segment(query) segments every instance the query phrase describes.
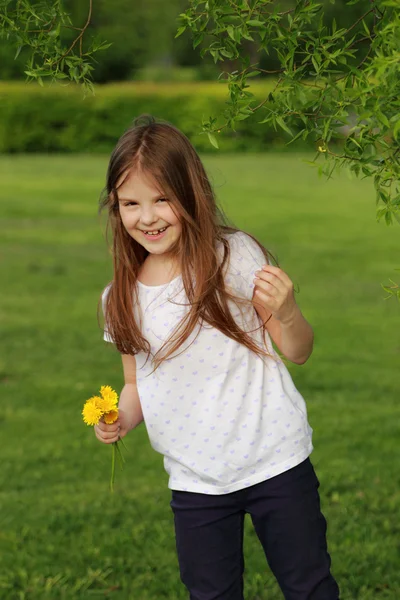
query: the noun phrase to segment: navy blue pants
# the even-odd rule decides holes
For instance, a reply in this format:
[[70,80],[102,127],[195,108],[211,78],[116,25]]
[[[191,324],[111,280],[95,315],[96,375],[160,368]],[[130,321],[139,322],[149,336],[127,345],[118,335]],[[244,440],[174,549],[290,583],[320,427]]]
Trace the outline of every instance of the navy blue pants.
[[276,578],[286,600],[339,600],[339,587],[330,572],[331,560],[327,550],[326,533],[326,521],[320,510],[319,483],[311,462],[307,459],[297,466],[279,475],[258,484],[225,495],[213,495],[173,490],[170,504],[174,515],[176,543],[181,578],[190,593],[190,600],[243,600],[243,575],[244,569],[243,546],[243,527],[245,514],[249,513],[270,567]]

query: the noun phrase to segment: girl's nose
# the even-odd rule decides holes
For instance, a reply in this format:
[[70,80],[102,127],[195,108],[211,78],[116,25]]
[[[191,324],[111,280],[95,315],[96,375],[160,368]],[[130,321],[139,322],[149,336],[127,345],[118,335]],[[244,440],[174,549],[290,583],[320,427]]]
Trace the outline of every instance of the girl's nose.
[[153,224],[157,221],[157,217],[152,209],[151,209],[142,210],[140,217],[140,220],[142,224],[148,226]]

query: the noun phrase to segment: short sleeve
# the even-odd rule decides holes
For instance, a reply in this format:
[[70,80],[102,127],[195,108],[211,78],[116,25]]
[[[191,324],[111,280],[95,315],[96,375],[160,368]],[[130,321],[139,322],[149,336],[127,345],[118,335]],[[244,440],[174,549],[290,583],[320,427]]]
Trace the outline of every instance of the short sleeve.
[[103,292],[102,297],[102,307],[104,318],[104,332],[103,339],[108,342],[112,343],[114,342],[110,335],[109,334],[107,328],[106,306],[106,303],[108,295],[108,294],[111,288],[111,282],[105,289]]
[[253,295],[255,271],[260,269],[264,265],[269,263],[263,252],[256,242],[246,233],[239,231],[229,236],[230,252],[231,253],[226,282],[232,286],[235,290],[240,291],[245,298],[251,300]]

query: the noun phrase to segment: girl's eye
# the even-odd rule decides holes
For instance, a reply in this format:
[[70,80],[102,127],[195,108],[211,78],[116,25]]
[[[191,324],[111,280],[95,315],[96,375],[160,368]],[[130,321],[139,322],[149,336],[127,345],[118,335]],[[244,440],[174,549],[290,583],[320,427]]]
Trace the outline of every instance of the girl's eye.
[[[133,206],[137,204],[137,203],[132,201],[131,202],[127,202],[126,201],[125,206],[129,207],[127,206]],[[161,198],[157,199],[157,202],[162,201],[162,202],[166,202],[169,201],[165,198]]]

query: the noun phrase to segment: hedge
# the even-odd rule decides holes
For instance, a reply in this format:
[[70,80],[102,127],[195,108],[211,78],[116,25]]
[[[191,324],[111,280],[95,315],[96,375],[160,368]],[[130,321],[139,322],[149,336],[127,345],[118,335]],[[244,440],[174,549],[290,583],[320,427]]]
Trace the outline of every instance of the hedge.
[[[216,152],[205,134],[200,134],[202,118],[218,114],[223,110],[227,96],[227,86],[220,83],[198,82],[178,84],[154,84],[145,82],[99,85],[95,86],[95,94],[84,97],[82,89],[72,86],[52,85],[41,87],[37,84],[2,82],[0,86],[0,153],[58,152],[91,152],[95,153],[110,152],[120,135],[131,123],[135,117],[143,113],[149,113],[173,123],[187,135],[199,152]],[[273,149],[292,149],[292,145],[286,146],[288,138],[284,132],[276,131],[258,123],[261,119],[259,114],[240,122],[235,133],[225,128],[219,136],[220,149],[225,152],[246,151],[258,152]],[[264,99],[273,86],[273,81],[255,85],[257,95]]]

